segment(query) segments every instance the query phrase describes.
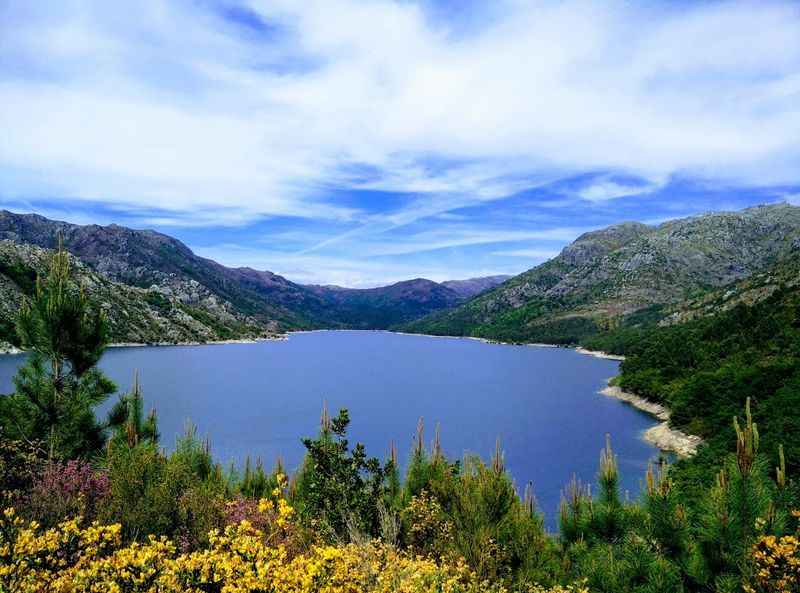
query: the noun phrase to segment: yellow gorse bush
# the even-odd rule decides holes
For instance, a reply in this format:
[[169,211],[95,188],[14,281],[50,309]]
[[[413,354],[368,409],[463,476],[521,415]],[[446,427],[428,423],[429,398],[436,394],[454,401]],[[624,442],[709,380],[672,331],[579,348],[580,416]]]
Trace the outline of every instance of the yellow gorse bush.
[[758,592],[783,593],[797,593],[800,589],[800,540],[795,536],[774,537],[770,535],[761,537],[753,548],[752,557],[755,565],[754,578],[754,586],[746,586],[747,590],[752,593]]
[[[79,518],[67,521],[52,529],[42,530],[35,522],[25,523],[9,508],[0,522],[0,591],[19,593],[145,593],[196,593],[212,591],[223,593],[279,592],[286,593],[504,593],[502,585],[479,581],[463,562],[442,563],[426,558],[410,556],[380,542],[363,545],[315,546],[305,553],[290,558],[284,546],[269,546],[263,533],[244,521],[221,532],[211,532],[207,549],[178,554],[175,544],[166,538],[150,537],[147,542],[122,545],[119,525],[92,525],[81,528]],[[532,586],[530,593],[587,593],[583,587],[557,588],[550,590]],[[292,515],[291,507],[278,505],[279,514],[285,518]]]
[[[501,585],[479,580],[463,561],[447,562],[407,554],[381,542],[358,545],[313,546],[304,553],[291,555],[284,544],[272,544],[276,531],[266,533],[245,520],[222,531],[211,531],[207,548],[180,554],[175,543],[164,537],[123,545],[120,525],[83,525],[80,518],[68,520],[51,529],[42,529],[35,521],[26,522],[8,508],[0,519],[0,593],[208,593],[505,593]],[[295,512],[282,495],[286,478],[279,476],[278,485],[272,493],[272,498],[259,500],[259,511],[272,516],[278,532],[289,532]],[[582,586],[546,590],[534,585],[524,593],[588,593]]]

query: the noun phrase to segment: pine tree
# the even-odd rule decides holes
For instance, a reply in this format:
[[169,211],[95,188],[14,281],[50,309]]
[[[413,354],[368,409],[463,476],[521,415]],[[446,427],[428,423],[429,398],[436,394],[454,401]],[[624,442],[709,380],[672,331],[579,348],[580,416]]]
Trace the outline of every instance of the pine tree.
[[8,434],[30,441],[40,440],[46,444],[48,458],[89,455],[102,448],[104,441],[104,427],[96,421],[93,409],[113,393],[116,387],[96,366],[108,342],[108,326],[105,314],[91,303],[83,288],[74,285],[70,257],[61,244],[51,260],[47,277],[38,278],[33,296],[23,301],[19,312],[16,327],[21,346],[30,352],[28,360],[15,378],[16,394],[0,398],[0,423]]
[[112,441],[125,442],[130,448],[141,442],[150,442],[154,444],[158,443],[160,436],[158,429],[156,412],[153,408],[145,418],[144,413],[144,403],[138,371],[134,375],[134,382],[130,392],[121,396],[108,415],[107,426],[115,431]]
[[771,487],[767,476],[765,460],[759,455],[759,435],[757,426],[753,421],[748,398],[746,405],[744,426],[740,424],[737,417],[733,421],[736,433],[736,452],[718,473],[716,483],[707,497],[698,540],[703,560],[703,574],[698,575],[699,579],[713,580],[717,588],[723,590],[731,582],[740,581],[743,576],[747,577],[751,549],[757,535],[770,527],[770,518],[774,508],[771,498]]

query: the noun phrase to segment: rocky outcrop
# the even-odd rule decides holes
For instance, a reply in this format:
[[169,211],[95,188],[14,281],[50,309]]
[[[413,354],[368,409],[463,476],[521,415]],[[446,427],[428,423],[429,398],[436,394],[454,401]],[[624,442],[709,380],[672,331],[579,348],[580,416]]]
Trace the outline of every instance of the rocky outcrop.
[[[162,342],[171,343],[216,341],[236,337],[262,337],[270,334],[269,327],[236,311],[231,304],[220,299],[200,285],[189,281],[173,279],[169,284],[140,288],[119,283],[92,269],[73,256],[72,266],[76,284],[82,286],[97,305],[106,312],[109,322],[112,342],[149,343]],[[0,327],[4,332],[0,339],[8,342],[13,339],[13,321],[23,297],[32,293],[36,277],[45,273],[52,251],[32,245],[0,240]]]
[[669,422],[670,414],[667,408],[659,404],[652,402],[634,394],[622,391],[619,387],[610,384],[599,392],[602,394],[623,401],[657,418],[661,423],[646,430],[642,435],[644,439],[661,450],[672,452],[684,457],[694,455],[702,441],[700,437],[688,434],[670,426]]
[[[657,226],[627,223],[584,234],[554,258],[468,301],[455,310],[414,324],[407,329],[424,333],[466,334],[522,341],[544,341],[549,336],[557,336],[560,329],[567,328],[577,335],[588,335],[648,307],[679,304],[691,295],[728,286],[756,274],[775,262],[796,253],[800,227],[800,208],[786,203],[752,208],[737,212],[714,213],[667,222]],[[555,330],[544,332],[542,326],[553,326]]]

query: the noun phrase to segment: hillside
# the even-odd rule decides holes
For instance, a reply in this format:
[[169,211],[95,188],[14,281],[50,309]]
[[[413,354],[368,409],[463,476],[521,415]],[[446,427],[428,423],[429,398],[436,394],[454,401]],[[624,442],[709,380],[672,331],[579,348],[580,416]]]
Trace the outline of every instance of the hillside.
[[422,317],[432,312],[451,308],[463,301],[463,297],[457,292],[444,285],[425,279],[419,278],[393,284],[388,286],[368,289],[353,289],[325,286],[310,286],[311,290],[330,303],[330,315],[346,327],[358,329],[386,329],[402,323]]
[[[422,278],[371,289],[353,289],[325,286],[303,286],[274,273],[245,267],[231,268],[198,256],[177,239],[151,230],[136,230],[116,225],[77,225],[51,220],[35,214],[17,214],[0,210],[0,241],[7,242],[6,249],[13,251],[12,245],[54,249],[60,236],[66,249],[95,274],[96,283],[108,282],[131,289],[121,291],[131,300],[141,297],[154,302],[177,303],[181,312],[193,316],[205,327],[215,328],[210,333],[198,327],[191,329],[172,329],[159,338],[159,332],[132,329],[131,325],[119,324],[114,337],[120,341],[176,341],[235,338],[298,329],[333,328],[384,329],[419,318],[433,312],[454,307],[466,298],[501,282],[505,276],[477,278],[440,284]],[[23,288],[6,281],[6,289],[11,295],[24,293]],[[0,323],[8,327],[11,322],[6,313]]]
[[267,326],[275,325],[283,329],[312,327],[324,324],[319,319],[311,320],[318,311],[325,308],[325,303],[301,286],[268,272],[259,272],[247,268],[233,269],[196,255],[185,245],[172,237],[148,230],[135,230],[120,226],[76,225],[51,220],[35,214],[15,214],[0,210],[0,239],[53,249],[61,235],[65,248],[94,270],[117,282],[140,288],[156,287],[181,299],[191,295],[191,290],[197,285],[217,298],[230,303],[241,314],[252,317]]
[[[112,341],[144,343],[167,342],[200,342],[267,335],[270,328],[237,312],[231,304],[220,299],[195,282],[188,281],[183,284],[181,294],[176,294],[165,287],[139,288],[113,281],[73,258],[73,268],[77,281],[88,293],[94,302],[106,311],[109,321]],[[38,247],[1,240],[0,245],[0,342],[15,342],[14,319],[23,296],[29,296],[34,292],[37,275],[45,273],[52,251]]]
[[494,275],[483,277],[473,278],[462,280],[452,280],[440,282],[442,285],[454,291],[461,297],[465,299],[473,297],[502,283],[513,277],[509,275]]
[[471,335],[510,341],[536,341],[558,343],[577,343],[599,332],[625,324],[638,316],[663,315],[658,309],[692,299],[755,274],[789,254],[800,236],[800,208],[784,204],[751,208],[738,212],[713,213],[667,222],[654,227],[631,222],[584,234],[554,258],[449,311],[438,313],[407,325],[406,330],[432,334]]

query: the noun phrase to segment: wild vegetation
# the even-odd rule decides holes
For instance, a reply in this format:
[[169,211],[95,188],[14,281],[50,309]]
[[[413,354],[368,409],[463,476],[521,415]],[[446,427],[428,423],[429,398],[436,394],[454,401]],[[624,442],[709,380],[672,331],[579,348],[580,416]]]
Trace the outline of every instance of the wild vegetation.
[[[61,251],[21,311],[16,330],[32,354],[16,379],[16,393],[0,398],[0,480],[4,511],[0,520],[0,591],[147,591],[502,592],[767,592],[800,590],[800,505],[793,440],[773,458],[772,446],[786,436],[772,427],[759,392],[721,401],[717,419],[714,400],[705,401],[715,422],[732,426],[710,453],[675,469],[664,465],[648,468],[640,501],[620,496],[618,466],[610,442],[602,449],[595,488],[574,481],[565,487],[557,534],[548,534],[529,488],[521,496],[504,466],[500,445],[487,464],[478,458],[446,459],[437,436],[427,447],[421,424],[406,469],[398,466],[396,453],[381,461],[347,440],[350,417],[345,409],[332,418],[324,410],[318,436],[305,439],[306,461],[292,477],[279,464],[268,473],[259,462],[228,471],[214,461],[210,448],[191,427],[168,454],[161,446],[156,415],[146,415],[141,385],[121,397],[107,419],[96,419],[92,407],[112,394],[114,387],[95,366],[109,337],[105,316],[70,279],[70,259]],[[780,366],[796,328],[781,328],[791,317],[789,302],[767,324],[734,309],[714,334],[691,333],[711,330],[707,320],[675,337],[685,343],[730,335],[730,342],[719,346],[720,368],[747,359],[747,344],[736,350],[737,323],[744,324],[741,335],[761,333],[752,343],[773,345],[773,356],[759,359]],[[681,374],[672,388],[669,369],[660,381],[651,381],[660,354],[656,341],[631,356],[622,381],[641,379],[666,401],[693,379]],[[750,385],[745,378],[729,387]]]
[[588,346],[626,354],[617,383],[624,389],[665,405],[671,409],[671,423],[688,432],[702,436],[707,444],[691,462],[680,463],[678,468],[681,479],[709,484],[712,467],[723,457],[735,434],[729,418],[742,409],[748,399],[753,403],[754,418],[762,430],[761,449],[774,467],[781,462],[779,445],[783,445],[784,456],[791,472],[800,469],[800,315],[800,293],[797,286],[776,286],[769,296],[752,305],[741,302],[713,316],[703,316],[684,323],[666,326],[628,328],[598,336],[586,342]]

